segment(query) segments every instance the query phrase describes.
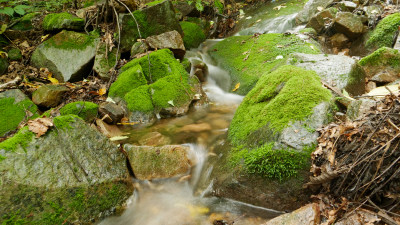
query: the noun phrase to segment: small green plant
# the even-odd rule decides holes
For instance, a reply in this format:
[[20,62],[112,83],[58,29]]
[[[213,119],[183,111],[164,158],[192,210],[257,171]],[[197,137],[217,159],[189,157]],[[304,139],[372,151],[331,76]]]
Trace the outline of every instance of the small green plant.
[[[16,14],[20,16],[21,16],[25,15],[27,11],[28,11],[33,7],[26,5],[16,5],[16,6],[12,8],[13,7],[4,7],[0,9],[0,14],[5,14],[11,16],[9,17],[14,17],[15,13]],[[3,1],[5,0],[1,0]]]

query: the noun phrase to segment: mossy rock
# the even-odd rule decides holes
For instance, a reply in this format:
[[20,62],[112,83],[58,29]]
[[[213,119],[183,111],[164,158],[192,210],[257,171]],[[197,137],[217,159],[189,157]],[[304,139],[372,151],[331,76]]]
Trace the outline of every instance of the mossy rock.
[[11,27],[12,30],[16,30],[25,31],[32,30],[34,27],[32,22],[34,18],[40,14],[39,12],[32,12],[34,13],[29,13],[23,16],[16,24]]
[[209,52],[213,59],[217,61],[221,67],[229,72],[231,77],[231,91],[238,82],[240,86],[236,93],[244,95],[251,90],[262,75],[272,71],[284,63],[288,55],[295,52],[314,54],[320,53],[321,52],[317,46],[313,44],[305,42],[294,35],[274,34],[264,34],[257,37],[249,36],[235,36],[227,38],[219,42],[211,48]]
[[[229,128],[229,138],[234,145],[259,146],[271,142],[278,141],[282,131],[299,121],[305,120],[309,117],[313,115],[315,107],[324,102],[329,102],[332,96],[329,90],[325,89],[320,83],[320,79],[315,72],[289,65],[285,65],[270,73],[262,76],[255,86],[246,96],[238,108],[236,112]],[[312,130],[318,127],[311,127]]]
[[[121,48],[123,52],[129,51],[138,38],[146,38],[153,35],[156,35],[175,30],[179,32],[183,36],[182,28],[181,28],[177,19],[176,18],[172,3],[168,1],[157,1],[152,4],[148,7],[140,10],[137,10],[132,13],[137,21],[138,25],[136,23],[131,14],[122,14],[120,17],[121,26],[124,28],[121,33]],[[140,30],[140,36],[137,25]]]
[[359,62],[360,64],[366,72],[368,78],[371,80],[382,83],[389,83],[394,81],[400,78],[400,52],[396,49],[386,47],[382,47],[377,50],[369,55],[363,58]]
[[[36,105],[19,90],[12,90],[1,93],[0,98],[0,137],[11,131],[15,130],[18,126],[25,118],[29,119],[30,118],[34,118],[38,116],[38,110]],[[26,111],[30,112],[32,115],[27,114]]]
[[90,73],[93,65],[93,60],[95,56],[96,48],[98,41],[98,35],[94,34],[88,35],[71,31],[62,30],[63,31],[54,36],[37,47],[33,53],[31,59],[32,64],[36,67],[41,68],[48,68],[53,73],[54,77],[61,82],[72,81],[77,81],[81,80]]
[[194,23],[183,21],[184,22],[180,22],[184,35],[183,39],[185,47],[186,48],[188,49],[193,48],[197,48],[200,44],[206,40],[206,37],[202,28],[198,25]]
[[[193,99],[194,93],[194,85],[199,84],[198,80],[191,79],[188,73],[179,61],[175,59],[172,52],[168,49],[162,49],[149,54],[149,59],[145,56],[131,61],[121,68],[121,72],[116,81],[111,85],[109,93],[110,97],[115,97],[122,98],[126,103],[128,109],[132,112],[142,112],[146,114],[158,114],[162,109],[171,108],[187,107]],[[151,63],[149,67],[149,60]]]
[[77,17],[66,12],[62,12],[64,13],[53,13],[46,15],[44,19],[43,20],[42,26],[45,31],[54,31],[66,29],[69,30],[73,30],[82,31],[84,27],[85,23],[84,19]]
[[103,42],[101,42],[97,47],[95,59],[93,69],[99,76],[102,79],[108,81],[110,78],[109,70],[114,67],[115,63],[120,59],[120,53],[117,54],[117,48],[113,48],[112,51],[108,51],[106,54],[106,47],[107,45]]
[[76,115],[80,117],[86,121],[89,122],[93,121],[97,116],[99,107],[97,104],[90,102],[81,101],[77,101],[77,102],[68,103],[60,109],[60,114],[63,115],[70,115],[68,114]]
[[396,32],[398,32],[398,28],[400,25],[400,13],[395,13],[388,16],[381,20],[372,32],[366,42],[366,47],[372,50],[372,51],[382,47],[392,47],[393,42],[394,42],[393,38]]
[[39,138],[34,138],[34,134],[26,127],[22,128],[15,136],[0,143],[0,150],[4,155],[4,159],[0,163],[0,181],[2,185],[0,192],[0,224],[89,224],[105,216],[113,213],[120,208],[126,199],[132,194],[133,188],[126,168],[124,155],[119,152],[116,145],[112,143],[104,136],[77,117],[69,115],[57,117],[55,124],[56,128],[52,128],[44,135]]
[[7,73],[9,64],[7,58],[1,58],[0,56],[0,75],[2,75],[6,73]]
[[22,58],[22,54],[20,50],[16,48],[13,48],[9,50],[7,54],[8,54],[8,57],[10,61],[20,61]]

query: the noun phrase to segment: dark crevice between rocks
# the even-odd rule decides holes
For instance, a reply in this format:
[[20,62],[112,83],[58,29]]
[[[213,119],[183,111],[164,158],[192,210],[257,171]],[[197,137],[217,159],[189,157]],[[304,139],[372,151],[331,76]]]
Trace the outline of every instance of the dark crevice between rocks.
[[131,177],[136,179],[136,177],[134,173],[133,169],[131,165],[128,157],[126,157],[126,165],[128,170]]

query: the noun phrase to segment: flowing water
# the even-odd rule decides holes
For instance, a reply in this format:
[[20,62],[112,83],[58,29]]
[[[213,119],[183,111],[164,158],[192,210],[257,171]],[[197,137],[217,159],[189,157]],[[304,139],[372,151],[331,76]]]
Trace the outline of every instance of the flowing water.
[[[200,178],[204,179],[211,173],[212,167],[205,169],[203,167],[208,158],[217,155],[213,152],[214,146],[226,142],[226,134],[236,109],[244,97],[229,92],[230,78],[228,73],[216,65],[207,53],[209,48],[220,40],[208,40],[198,48],[187,52],[186,56],[190,61],[200,60],[207,64],[209,73],[207,81],[203,86],[210,103],[204,107],[192,109],[187,115],[178,118],[162,119],[150,127],[140,128],[130,131],[131,135],[128,143],[139,145],[140,138],[150,132],[158,132],[170,139],[172,144],[184,144],[190,147],[189,157],[196,162],[188,175],[181,177],[148,181],[133,180],[136,186],[135,191],[128,201],[126,210],[120,215],[107,218],[98,224],[103,225],[125,225],[138,224],[142,225],[211,224],[262,224],[282,213],[276,211],[228,199],[204,196],[209,190],[195,191]],[[294,28],[295,13],[255,23],[237,34],[238,35],[273,32],[284,32]],[[203,127],[200,129],[191,130],[184,129],[189,125],[193,127]],[[260,20],[257,13],[253,12],[255,19]]]

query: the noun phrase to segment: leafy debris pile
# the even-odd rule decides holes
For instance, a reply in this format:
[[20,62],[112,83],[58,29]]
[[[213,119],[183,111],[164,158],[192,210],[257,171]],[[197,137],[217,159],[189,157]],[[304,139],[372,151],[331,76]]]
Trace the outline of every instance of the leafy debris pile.
[[[400,105],[399,96],[391,95],[387,96],[377,103],[376,107],[372,108],[366,116],[358,120],[342,122],[338,124],[332,123],[320,130],[317,149],[312,154],[312,161],[310,182],[306,185],[311,188],[319,188],[320,193],[331,197],[339,202],[346,202],[346,211],[362,207],[375,211],[386,222],[393,221],[390,216],[398,216],[400,201],[400,151],[399,147],[400,141]],[[347,201],[350,206],[347,210]]]

